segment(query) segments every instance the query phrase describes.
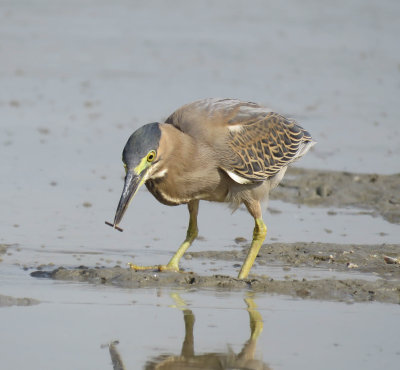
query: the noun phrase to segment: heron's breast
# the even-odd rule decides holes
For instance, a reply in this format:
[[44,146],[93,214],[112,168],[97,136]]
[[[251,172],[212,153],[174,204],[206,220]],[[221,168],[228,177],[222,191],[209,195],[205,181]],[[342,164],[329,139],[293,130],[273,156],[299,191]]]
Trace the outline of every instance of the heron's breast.
[[148,179],[145,184],[147,188],[158,201],[163,204],[172,206],[176,205],[185,204],[194,199],[218,202],[224,202],[229,191],[228,183],[222,179],[224,175],[222,172],[212,181],[202,178],[195,181],[191,179],[179,178],[181,179],[172,179],[168,177],[168,174],[162,177]]
[[151,179],[147,180],[145,184],[147,188],[154,197],[161,203],[165,205],[174,206],[186,203],[191,199],[186,200],[179,197],[167,190],[167,188],[164,179],[161,178],[157,179]]

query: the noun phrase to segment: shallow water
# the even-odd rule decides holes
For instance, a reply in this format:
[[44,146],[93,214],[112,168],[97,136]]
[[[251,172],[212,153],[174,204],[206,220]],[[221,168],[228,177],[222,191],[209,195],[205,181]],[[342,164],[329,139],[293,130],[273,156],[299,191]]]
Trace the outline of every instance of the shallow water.
[[[1,331],[0,342],[2,363],[12,368],[103,369],[112,369],[111,360],[107,349],[101,346],[116,340],[120,341],[117,348],[127,369],[137,369],[160,355],[179,355],[185,335],[184,310],[190,310],[195,319],[194,330],[194,350],[196,355],[215,353],[226,354],[232,351],[238,354],[250,337],[250,324],[245,299],[251,298],[262,318],[263,330],[256,341],[255,359],[263,362],[273,369],[324,368],[328,369],[347,368],[375,369],[380,368],[394,369],[400,355],[398,336],[400,325],[398,306],[374,303],[352,304],[307,301],[247,292],[201,291],[185,291],[162,289],[127,290],[109,287],[31,279],[27,274],[22,276],[19,269],[7,268],[1,272],[1,293],[37,298],[43,302],[38,305],[27,307],[1,307]],[[20,356],[22,348],[25,356]]]
[[[18,235],[18,245],[9,247],[7,256],[2,257],[7,262],[30,267],[34,265],[49,264],[69,266],[84,265],[98,265],[113,266],[117,264],[124,265],[129,262],[146,265],[166,263],[186,236],[188,214],[186,206],[174,207],[166,207],[158,204],[147,191],[141,191],[135,198],[123,221],[124,232],[120,233],[105,225],[102,218],[103,214],[94,210],[75,213],[80,220],[77,225],[68,225],[64,215],[50,220],[45,226],[40,220],[31,221],[28,212],[21,213],[21,219],[27,217],[16,230],[23,229],[28,230]],[[287,243],[321,241],[328,243],[365,244],[395,243],[399,242],[400,226],[357,210],[330,208],[314,208],[271,200],[269,206],[272,212],[265,212],[265,219],[268,229],[267,242],[279,241]],[[233,213],[225,206],[211,203],[201,202],[199,216],[200,239],[195,241],[189,251],[223,251],[238,247],[234,238],[243,237],[250,241],[254,222],[251,217],[243,208]],[[187,260],[182,260],[182,266],[200,273],[210,271]],[[256,273],[269,273],[269,267],[264,267],[265,271],[258,269]],[[223,266],[210,266],[208,260],[207,267],[213,269],[219,269]],[[65,226],[59,226],[60,217],[64,218]],[[88,219],[84,218],[89,212],[93,218]]]
[[[112,266],[130,261],[145,264],[166,262],[186,234],[187,208],[162,206],[145,191],[139,191],[123,221],[121,234],[103,224],[112,220],[122,187],[121,149],[131,132],[142,124],[161,119],[181,105],[198,98],[217,96],[253,100],[294,117],[311,132],[319,144],[299,163],[304,167],[359,172],[398,173],[399,135],[400,49],[392,46],[398,43],[400,4],[393,1],[343,1],[327,4],[316,1],[283,3],[259,1],[248,3],[238,1],[184,2],[68,1],[3,1],[0,7],[0,164],[0,243],[10,244],[6,253],[0,256],[0,294],[40,299],[40,305],[24,307],[0,307],[0,367],[6,369],[112,369],[111,358],[105,345],[114,340],[127,369],[140,368],[160,354],[179,355],[184,337],[183,307],[176,308],[177,292],[195,318],[195,354],[240,352],[250,333],[247,305],[248,292],[198,291],[172,291],[165,289],[126,290],[110,287],[32,279],[28,273],[39,266]],[[257,341],[256,357],[274,369],[399,368],[399,306],[373,303],[352,304],[312,301],[260,294],[252,296],[265,326]],[[293,242],[306,241],[364,244],[399,243],[400,227],[356,209],[316,208],[271,201],[265,214],[269,241]],[[242,209],[231,215],[227,207],[205,203],[200,205],[200,236],[191,250],[229,250],[236,247],[235,237],[250,238],[254,222]],[[310,279],[335,276],[343,279],[347,273],[297,268],[287,270],[274,266],[255,266],[253,273],[283,278],[287,275]],[[203,274],[223,273],[235,276],[237,270],[230,262],[193,259],[181,261],[184,268]],[[373,274],[361,277],[375,280]]]

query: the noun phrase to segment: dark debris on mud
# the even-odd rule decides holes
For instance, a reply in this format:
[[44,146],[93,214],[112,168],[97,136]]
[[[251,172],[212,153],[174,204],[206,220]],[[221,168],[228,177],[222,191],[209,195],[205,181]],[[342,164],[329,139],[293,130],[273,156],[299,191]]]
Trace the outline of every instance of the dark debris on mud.
[[3,254],[5,254],[9,246],[9,244],[0,244],[0,255]]

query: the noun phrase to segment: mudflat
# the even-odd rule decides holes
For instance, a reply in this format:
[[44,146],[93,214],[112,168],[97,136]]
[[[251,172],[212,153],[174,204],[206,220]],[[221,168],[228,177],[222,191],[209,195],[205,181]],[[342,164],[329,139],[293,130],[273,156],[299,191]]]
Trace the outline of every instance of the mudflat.
[[[76,268],[68,268],[60,267],[51,271],[34,271],[31,275],[35,277],[44,277],[59,280],[71,280],[133,288],[146,287],[214,288],[232,290],[243,289],[323,300],[363,302],[368,301],[400,303],[400,244],[350,244],[326,243],[322,240],[309,243],[305,242],[286,243],[266,242],[261,249],[256,260],[256,265],[265,266],[264,270],[268,272],[268,266],[279,267],[285,272],[280,280],[266,275],[252,274],[247,280],[240,280],[233,277],[219,274],[205,276],[199,275],[194,272],[168,273],[155,271],[137,272],[119,265],[112,267],[96,267],[80,266]],[[313,207],[324,206],[332,206],[336,208],[351,207],[361,215],[366,213],[383,217],[388,221],[396,224],[400,222],[400,174],[390,175],[359,174],[344,172],[291,168],[282,184],[271,194],[272,198]],[[236,241],[238,245],[227,251],[209,251],[187,252],[186,259],[212,260],[217,264],[228,260],[232,265],[232,273],[241,264],[245,257],[249,244],[245,238],[237,236]],[[300,278],[291,272],[304,270],[315,272],[315,278]],[[329,271],[330,278],[320,278],[321,271]],[[335,212],[330,211],[330,215],[334,221]]]

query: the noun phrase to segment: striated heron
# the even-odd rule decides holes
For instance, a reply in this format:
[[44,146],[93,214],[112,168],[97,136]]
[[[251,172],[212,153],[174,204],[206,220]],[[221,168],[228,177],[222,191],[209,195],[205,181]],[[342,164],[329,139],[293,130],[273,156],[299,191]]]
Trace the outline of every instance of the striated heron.
[[166,205],[188,204],[189,222],[186,238],[170,261],[166,265],[154,266],[140,266],[129,264],[133,270],[153,269],[179,271],[179,261],[198,235],[197,217],[200,200],[229,203],[234,209],[243,203],[255,221],[252,243],[238,277],[242,279],[247,277],[266,235],[267,229],[262,218],[261,202],[267,200],[270,191],[282,180],[288,165],[303,156],[315,144],[310,134],[295,122],[257,104],[233,99],[212,99],[200,100],[183,106],[170,115],[164,123],[150,123],[141,127],[131,135],[124,148],[122,158],[126,172],[124,186],[112,227],[117,228],[131,200],[141,185],[145,184],[147,188],[157,200]]

